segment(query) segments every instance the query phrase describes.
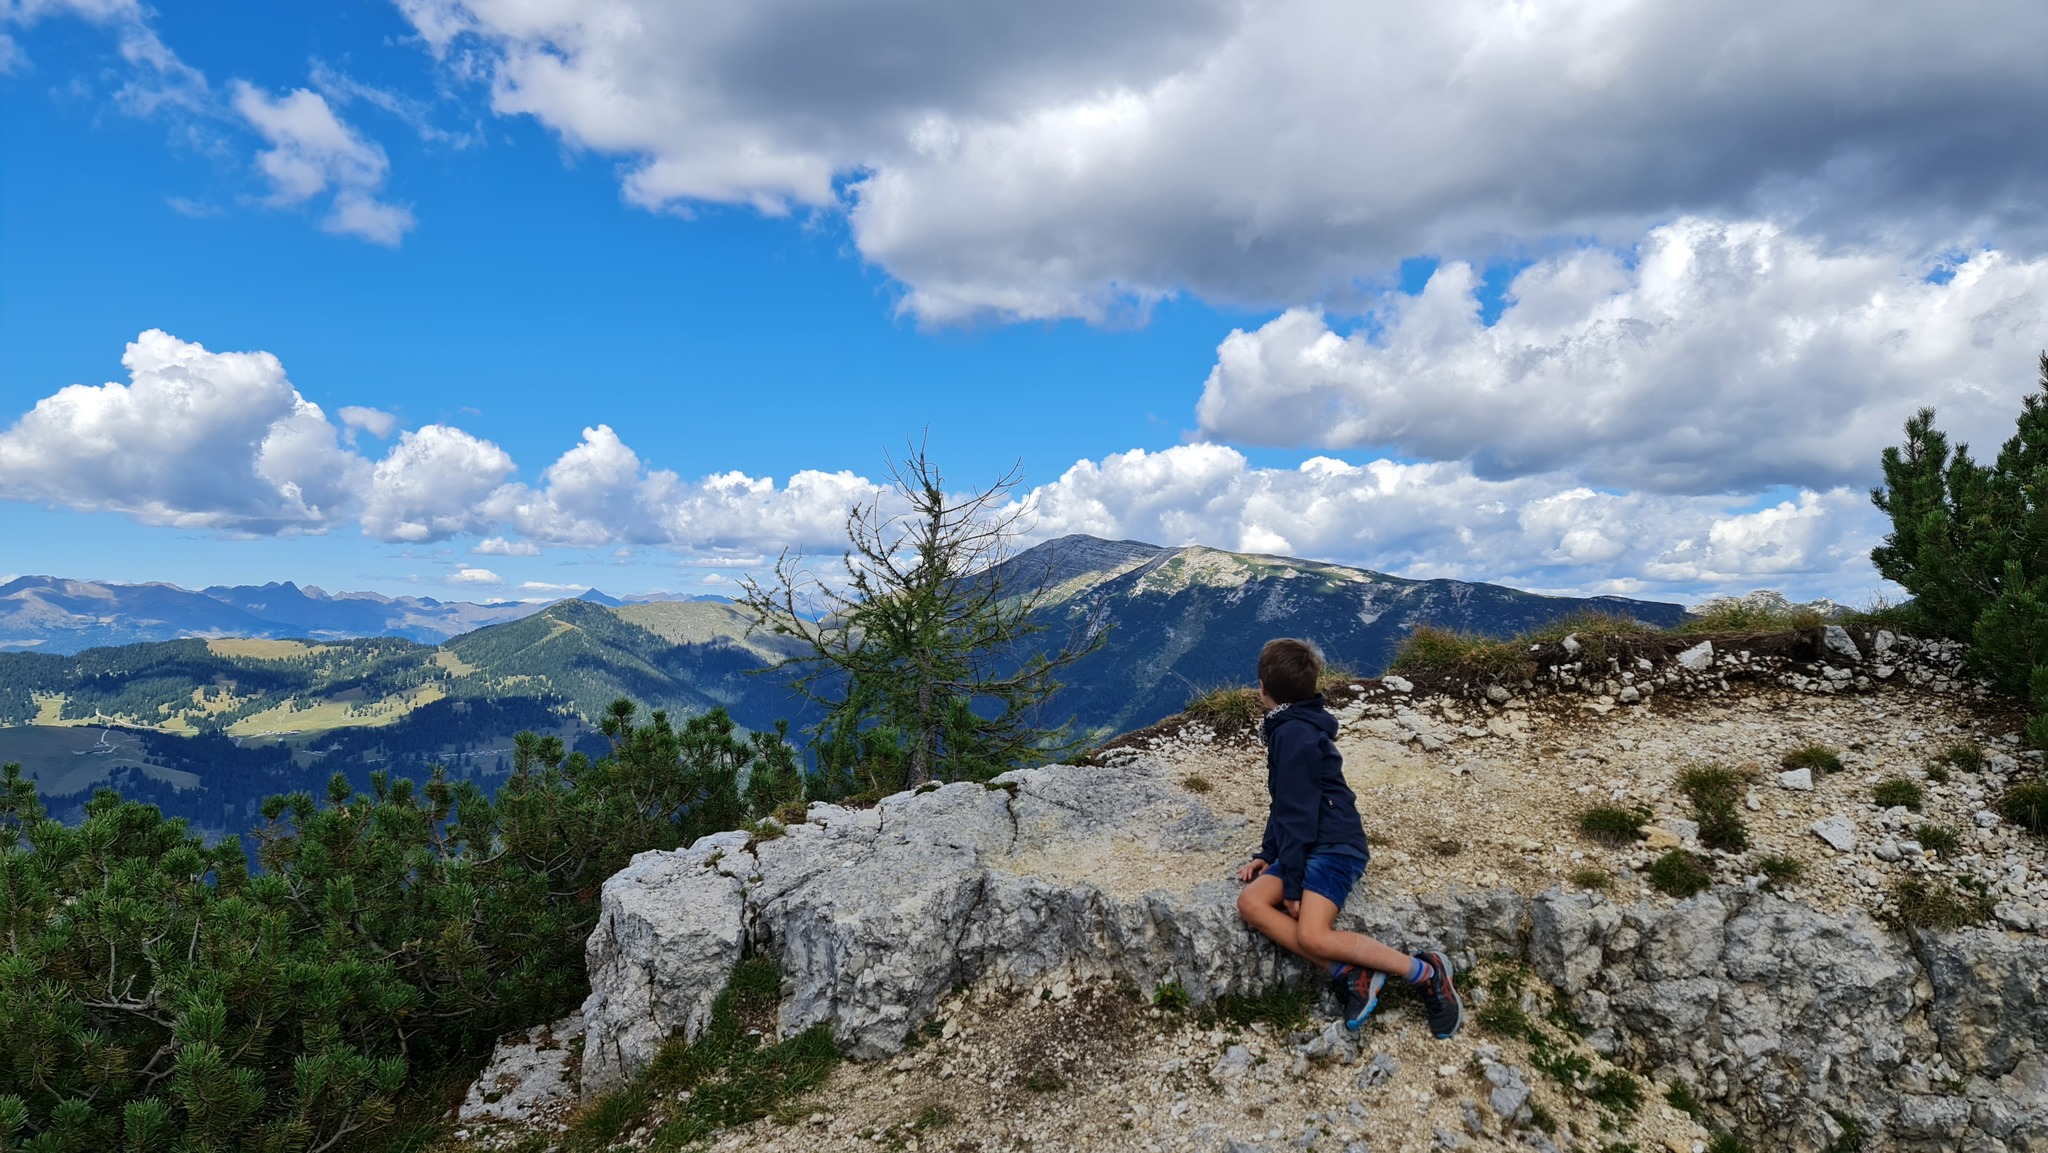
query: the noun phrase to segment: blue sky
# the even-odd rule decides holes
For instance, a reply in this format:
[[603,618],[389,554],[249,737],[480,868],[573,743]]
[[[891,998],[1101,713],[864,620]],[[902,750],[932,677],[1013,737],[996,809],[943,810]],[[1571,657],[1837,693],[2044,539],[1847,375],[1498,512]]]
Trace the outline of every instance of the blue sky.
[[[0,11],[0,539],[0,571],[197,585],[275,580],[484,599],[572,586],[714,592],[785,546],[835,552],[831,528],[881,474],[883,453],[924,431],[948,475],[975,484],[1021,460],[1036,529],[1285,552],[1400,572],[1680,599],[1763,586],[1856,599],[1878,588],[1865,558],[1879,526],[1864,499],[1879,448],[1911,409],[1932,402],[1981,442],[2009,423],[2045,336],[2038,132],[1997,109],[2041,86],[2036,70],[1970,39],[2041,23],[2033,7],[1986,5],[1904,54],[1892,38],[1851,34],[1831,68],[1900,73],[1895,91],[1848,98],[1804,60],[1811,28],[1752,12],[1762,94],[1719,95],[1669,79],[1713,64],[1684,21],[1641,10],[1523,29],[1507,48],[1461,44],[1455,23],[1299,4],[1056,12],[1077,40],[976,9],[891,5],[663,5],[427,0],[304,7],[230,3],[152,9],[129,0],[14,0]],[[1503,52],[1503,81],[1443,100],[1445,70],[1475,50]],[[1562,79],[1593,35],[1619,60],[1598,102]],[[1915,109],[1981,101],[1984,140],[1966,149]],[[1369,74],[1316,47],[1344,43],[1388,63]],[[149,331],[158,367],[137,376],[122,357]],[[1668,154],[1676,127],[1697,134],[1698,159]],[[1972,180],[1922,180],[1921,154]],[[615,433],[546,473],[598,425]],[[1961,273],[1937,284],[1926,273],[1959,253]]]

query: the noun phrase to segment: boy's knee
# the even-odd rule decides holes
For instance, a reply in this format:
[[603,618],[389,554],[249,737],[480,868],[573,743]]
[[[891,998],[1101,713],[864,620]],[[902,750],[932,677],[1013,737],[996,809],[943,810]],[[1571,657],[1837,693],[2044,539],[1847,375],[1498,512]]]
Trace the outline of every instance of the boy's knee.
[[1239,893],[1236,904],[1241,918],[1249,922],[1253,919],[1254,913],[1261,903],[1255,897],[1255,889],[1248,887]]
[[1302,951],[1318,959],[1328,957],[1327,948],[1334,934],[1332,930],[1311,924],[1304,924],[1299,929],[1298,941]]

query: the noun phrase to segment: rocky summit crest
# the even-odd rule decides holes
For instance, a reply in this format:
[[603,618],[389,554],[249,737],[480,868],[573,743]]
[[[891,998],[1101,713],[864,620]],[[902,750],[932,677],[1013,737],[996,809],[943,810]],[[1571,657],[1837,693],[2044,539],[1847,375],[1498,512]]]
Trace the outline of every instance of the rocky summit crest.
[[[1087,760],[896,795],[865,811],[813,804],[801,823],[714,835],[677,850],[645,853],[605,883],[584,1011],[547,1033],[509,1037],[464,1109],[466,1139],[480,1144],[547,1133],[550,1117],[589,1116],[713,1024],[721,989],[745,958],[781,972],[757,1028],[783,1038],[822,1027],[853,1057],[818,1090],[751,1124],[702,1134],[717,1149],[1025,1148],[1150,1149],[1696,1148],[1994,1150],[2048,1149],[2048,851],[1995,810],[2000,791],[2041,771],[2012,735],[2018,715],[1967,678],[1954,645],[1832,626],[1781,634],[1619,640],[1577,635],[1538,645],[1510,675],[1399,676],[1334,684],[1329,695],[1376,857],[1344,920],[1401,947],[1441,946],[1464,972],[1473,1019],[1456,1040],[1434,1043],[1398,996],[1356,1037],[1315,1004],[1312,973],[1239,925],[1228,871],[1253,849],[1264,804],[1261,753],[1230,725],[1183,716],[1099,748]],[[618,1148],[656,1144],[686,1100],[642,1094],[639,1127],[619,1131]],[[1688,859],[1702,879],[1677,898],[1662,863]],[[1587,818],[1604,806],[1639,825],[1612,837]],[[1288,1008],[1289,982],[1312,991]]]

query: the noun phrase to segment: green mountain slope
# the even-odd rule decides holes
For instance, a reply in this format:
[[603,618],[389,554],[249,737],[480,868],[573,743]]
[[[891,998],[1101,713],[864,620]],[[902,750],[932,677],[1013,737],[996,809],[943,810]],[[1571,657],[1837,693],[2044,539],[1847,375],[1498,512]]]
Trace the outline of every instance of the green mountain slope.
[[1445,580],[1411,580],[1359,569],[1291,558],[1234,553],[1197,546],[1175,549],[1070,537],[1039,546],[1054,558],[1023,553],[1014,564],[1038,566],[1057,577],[1042,615],[1056,638],[1093,623],[1110,631],[1103,648],[1070,668],[1058,711],[1072,711],[1078,730],[1108,735],[1145,725],[1177,711],[1195,692],[1220,685],[1250,685],[1260,645],[1277,636],[1303,637],[1319,644],[1331,664],[1365,676],[1382,672],[1404,638],[1421,624],[1507,637],[1582,611],[1613,613],[1660,625],[1676,623],[1686,611],[1679,605],[1611,597],[1578,598],[1541,596],[1496,585]]
[[[741,726],[759,730],[787,718],[800,730],[808,718],[782,679],[755,672],[793,650],[791,640],[751,631],[744,611],[724,602],[659,602],[606,606],[576,599],[430,646],[395,637],[344,640],[192,639],[93,649],[73,655],[0,652],[0,760],[22,760],[36,776],[75,796],[107,780],[212,829],[246,829],[253,800],[266,792],[317,787],[333,771],[360,781],[377,768],[418,775],[432,762],[487,779],[504,769],[517,730],[546,730],[595,753],[607,747],[592,726],[612,700],[622,697],[681,716],[724,706]],[[1273,636],[1300,636],[1319,642],[1332,663],[1366,676],[1379,673],[1403,638],[1420,623],[1507,636],[1579,611],[1606,611],[1667,625],[1684,615],[1680,606],[1611,598],[1549,598],[1485,583],[1411,580],[1311,561],[1076,536],[1042,544],[1011,559],[1006,575],[1015,587],[1046,587],[1040,611],[1050,642],[1091,625],[1110,629],[1104,648],[1068,669],[1068,686],[1047,708],[1049,722],[1072,717],[1079,732],[1104,737],[1175,713],[1196,691],[1223,684],[1250,684],[1259,645]]]

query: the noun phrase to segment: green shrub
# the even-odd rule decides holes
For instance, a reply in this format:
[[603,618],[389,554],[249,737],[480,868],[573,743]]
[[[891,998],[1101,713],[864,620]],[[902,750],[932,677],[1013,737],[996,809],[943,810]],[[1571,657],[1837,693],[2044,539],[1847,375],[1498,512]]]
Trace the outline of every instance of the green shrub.
[[1954,829],[1929,823],[1921,823],[1914,830],[1915,838],[1924,850],[1943,858],[1948,858],[1954,855],[1960,847],[1961,841],[1960,835]]
[[1193,793],[1200,794],[1210,793],[1214,787],[1212,782],[1207,777],[1200,774],[1191,774],[1181,781],[1182,787]]
[[1925,798],[1923,789],[1919,784],[1906,777],[1894,777],[1883,781],[1874,786],[1871,793],[1873,800],[1883,808],[1902,807],[1918,812],[1923,808]]
[[1895,882],[1891,892],[1896,907],[1891,917],[1899,926],[1938,929],[1956,928],[1984,922],[1991,916],[1993,901],[1980,893],[1965,893],[1946,881],[1936,878],[1908,877]]
[[1883,486],[1873,492],[1873,501],[1890,517],[1891,531],[1870,556],[1881,575],[1902,585],[1934,632],[1970,641],[1966,657],[1974,671],[2011,696],[2026,698],[2037,714],[2025,727],[2029,742],[2048,745],[2048,721],[2041,712],[2048,699],[2048,609],[2048,525],[2039,514],[2036,492],[2043,467],[2048,465],[2048,351],[2039,357],[2039,391],[2024,397],[2014,432],[1990,462],[1981,464],[1934,426],[1934,410],[1925,407],[1905,423],[1905,441],[1882,453]]
[[2012,786],[2005,791],[1999,802],[2001,814],[2007,819],[2036,834],[2048,835],[2048,782],[2034,781]]
[[1930,760],[1925,765],[1923,770],[1927,779],[1931,782],[1938,784],[1946,784],[1950,782],[1952,777],[1948,763],[1944,760]]
[[1796,857],[1775,854],[1758,857],[1753,864],[1770,886],[1777,887],[1790,884],[1803,876],[1805,864]]
[[1192,1004],[1191,998],[1184,986],[1177,982],[1167,982],[1156,987],[1152,996],[1152,1005],[1166,1011],[1176,1013],[1185,1012]]
[[1670,896],[1681,898],[1692,896],[1709,887],[1713,881],[1709,862],[1700,856],[1678,849],[1673,849],[1657,859],[1648,869],[1648,876],[1653,886]]
[[1825,745],[1810,743],[1786,752],[1781,758],[1781,766],[1787,770],[1806,768],[1819,773],[1830,774],[1842,771],[1843,766],[1838,753]]
[[[337,774],[319,799],[305,792],[266,799],[255,838],[261,871],[252,871],[236,837],[209,844],[157,810],[101,789],[74,828],[46,819],[34,786],[12,764],[0,770],[0,963],[0,1011],[10,1060],[0,1062],[0,1101],[14,1123],[0,1149],[202,1148],[219,1153],[323,1146],[373,1150],[402,1140],[445,1108],[444,1083],[479,1061],[499,1033],[556,1018],[588,994],[582,960],[602,881],[642,850],[686,843],[787,803],[776,774],[795,754],[761,733],[743,740],[722,710],[672,726],[661,712],[641,726],[622,700],[600,721],[614,754],[597,762],[528,732],[514,740],[513,771],[494,797],[437,771],[423,784],[374,772],[364,792]],[[749,769],[763,788],[740,787]]]
[[1734,852],[1745,850],[1748,843],[1747,828],[1741,817],[1739,806],[1748,778],[1743,772],[1715,766],[1695,766],[1680,772],[1679,785],[1693,805],[1701,843],[1711,848]]
[[1651,816],[1650,810],[1639,806],[1627,807],[1600,804],[1581,812],[1578,822],[1580,832],[1588,838],[1604,845],[1617,846],[1631,843],[1640,837]]
[[1721,1132],[1713,1134],[1708,1143],[1707,1153],[1752,1153],[1751,1145],[1733,1133]]

